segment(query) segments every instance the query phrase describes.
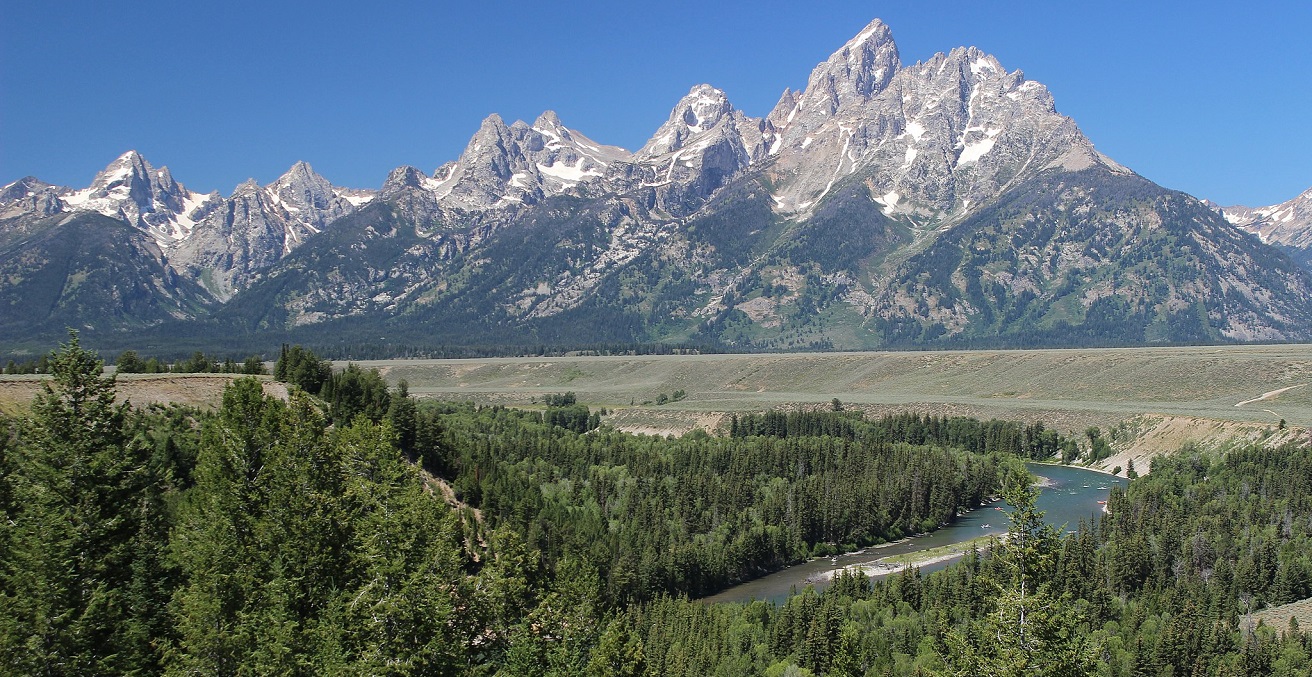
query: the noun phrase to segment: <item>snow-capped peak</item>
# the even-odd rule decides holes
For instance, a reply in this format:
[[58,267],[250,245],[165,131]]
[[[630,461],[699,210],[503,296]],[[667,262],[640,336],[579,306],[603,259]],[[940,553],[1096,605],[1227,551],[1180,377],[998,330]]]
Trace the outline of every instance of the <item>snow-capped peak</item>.
[[848,50],[865,44],[873,39],[878,46],[884,43],[892,43],[892,39],[891,32],[887,25],[879,18],[875,18],[855,36],[846,43],[843,47]]
[[703,84],[692,89],[689,94],[678,106],[681,120],[687,125],[689,131],[695,134],[705,131],[717,124],[721,118],[732,111],[733,109],[723,91],[708,85]]
[[286,210],[292,220],[315,232],[322,230],[331,222],[371,200],[376,192],[334,187],[326,178],[316,172],[308,162],[298,161],[286,172],[272,183],[265,187],[274,202]]
[[493,114],[484,119],[457,161],[445,164],[436,171],[433,177],[420,179],[409,172],[393,173],[384,189],[388,195],[407,187],[425,190],[438,205],[465,210],[487,210],[533,203],[550,196],[570,191],[583,182],[601,178],[613,162],[629,159],[630,154],[623,149],[597,143],[580,133],[564,126],[554,111],[545,111],[531,125],[518,120],[507,126],[499,115]]
[[548,110],[542,113],[533,124],[531,129],[545,138],[544,148],[554,150],[567,147],[590,159],[599,166],[605,167],[617,161],[628,159],[631,154],[623,148],[596,143],[584,135],[565,126],[554,111]]
[[60,196],[66,211],[96,211],[111,217],[125,220],[151,233],[163,244],[185,238],[195,223],[193,212],[207,201],[210,196],[190,191],[175,181],[166,167],[153,168],[138,151],[131,150],[118,157],[97,174],[88,188],[68,193]]

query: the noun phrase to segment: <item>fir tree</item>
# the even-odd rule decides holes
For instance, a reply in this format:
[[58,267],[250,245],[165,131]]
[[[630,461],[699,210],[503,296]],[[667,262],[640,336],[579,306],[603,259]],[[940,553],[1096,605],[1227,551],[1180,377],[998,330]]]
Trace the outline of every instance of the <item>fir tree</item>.
[[77,334],[70,331],[70,341],[47,360],[53,377],[32,402],[33,416],[24,433],[14,473],[15,511],[10,546],[4,554],[5,596],[0,601],[0,649],[10,671],[31,674],[102,674],[153,671],[158,658],[152,642],[162,633],[164,609],[159,589],[163,539],[168,530],[146,446],[131,442],[125,430],[126,403],[116,403],[114,376],[102,376],[103,364],[94,354],[81,348]]

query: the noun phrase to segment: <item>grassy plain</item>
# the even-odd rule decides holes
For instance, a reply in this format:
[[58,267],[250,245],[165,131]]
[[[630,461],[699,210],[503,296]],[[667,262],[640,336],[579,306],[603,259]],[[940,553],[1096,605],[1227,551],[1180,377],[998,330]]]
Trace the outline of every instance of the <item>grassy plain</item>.
[[[406,378],[413,393],[430,397],[526,405],[546,394],[573,390],[588,405],[626,408],[682,389],[688,396],[681,402],[641,407],[652,412],[729,412],[767,409],[787,405],[826,406],[836,397],[845,405],[869,409],[920,407],[941,412],[1024,419],[1045,418],[1077,422],[1120,421],[1143,413],[1274,424],[1283,417],[1292,425],[1312,425],[1312,346],[1304,345],[1057,350],[823,353],[724,355],[393,360],[360,362],[361,366],[378,368],[391,382]],[[1267,399],[1238,404],[1284,388],[1292,388]]]
[[[227,384],[238,376],[214,374],[125,374],[117,377],[117,390],[120,398],[137,405],[174,402],[204,408],[216,408],[221,404],[223,391]],[[39,391],[43,377],[31,375],[0,376],[0,414],[16,415],[27,411],[32,399]],[[286,398],[286,385],[269,380],[265,376],[264,391],[270,395]]]
[[[581,402],[614,410],[608,422],[622,429],[655,434],[676,434],[699,427],[712,429],[734,412],[810,407],[827,408],[835,397],[847,408],[858,408],[872,415],[910,410],[930,413],[1032,421],[1038,420],[1072,433],[1096,425],[1107,431],[1119,426],[1132,438],[1117,446],[1128,454],[1118,462],[1152,451],[1172,449],[1187,441],[1252,438],[1270,434],[1283,418],[1292,429],[1312,426],[1312,345],[1178,347],[1057,350],[811,353],[731,355],[689,355],[365,361],[361,366],[378,368],[391,383],[405,378],[416,396],[530,407],[546,394],[573,391]],[[655,405],[658,396],[681,390],[688,395],[681,401]],[[1276,437],[1302,434],[1296,430]]]
[[[573,391],[582,403],[612,410],[608,423],[631,432],[678,434],[695,428],[714,429],[736,412],[797,408],[828,408],[834,399],[872,415],[904,411],[1043,422],[1070,433],[1092,426],[1122,432],[1117,447],[1122,453],[1109,461],[1108,468],[1151,452],[1174,449],[1184,443],[1305,435],[1312,422],[1312,344],[1289,345],[1047,350],[742,354],[363,361],[360,366],[378,368],[391,384],[405,378],[417,397],[534,407],[547,394]],[[120,378],[120,390],[135,403],[173,400],[213,407],[228,376],[132,375]],[[37,387],[36,377],[0,377],[0,410],[12,413],[26,404]],[[686,398],[658,406],[655,400],[682,390]],[[1282,418],[1292,431],[1275,431]]]

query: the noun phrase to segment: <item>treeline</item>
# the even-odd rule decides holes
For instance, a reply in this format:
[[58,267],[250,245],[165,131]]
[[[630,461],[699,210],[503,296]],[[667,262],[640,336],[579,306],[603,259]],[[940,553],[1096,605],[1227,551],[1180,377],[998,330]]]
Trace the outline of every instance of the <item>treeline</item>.
[[[867,420],[861,412],[841,411],[841,403],[835,402],[836,411],[773,411],[731,416],[729,434],[734,438],[760,436],[785,438],[830,436],[848,440],[870,442],[900,442],[916,445],[931,445],[957,447],[977,454],[1006,453],[1032,460],[1050,460],[1057,457],[1068,464],[1079,455],[1079,447],[1074,439],[1064,436],[1040,422],[1028,425],[1013,421],[989,420],[910,413],[887,415],[877,420]],[[1090,432],[1090,439],[1097,438],[1096,432]]]
[[[448,345],[397,344],[362,341],[330,344],[304,343],[293,347],[336,360],[423,359],[465,359],[495,357],[623,356],[628,355],[687,355],[720,353],[725,347],[712,343],[664,343],[660,342],[606,343],[590,343],[573,345],[519,344],[472,346]],[[264,358],[256,353],[243,358],[210,355],[207,351],[213,350],[213,342],[198,340],[190,343],[205,347],[184,358],[177,353],[143,356],[139,350],[122,349],[114,362],[120,373],[227,373],[258,374],[267,372],[247,371],[255,361],[263,363]],[[0,374],[50,374],[45,354],[34,358],[0,357],[4,364]],[[245,345],[255,350],[268,343],[238,341],[234,350],[242,350]]]
[[268,373],[261,356],[252,355],[239,362],[229,358],[222,359],[197,351],[189,359],[166,363],[155,357],[143,359],[134,350],[128,350],[119,354],[115,363],[116,373],[215,373],[259,375]]
[[372,341],[320,343],[310,340],[298,344],[321,355],[340,360],[421,359],[464,359],[498,357],[622,356],[629,355],[686,355],[719,353],[725,350],[724,346],[711,342],[683,343],[648,342],[597,342],[565,344],[532,343],[488,343],[476,345],[430,344],[415,342],[396,343]]

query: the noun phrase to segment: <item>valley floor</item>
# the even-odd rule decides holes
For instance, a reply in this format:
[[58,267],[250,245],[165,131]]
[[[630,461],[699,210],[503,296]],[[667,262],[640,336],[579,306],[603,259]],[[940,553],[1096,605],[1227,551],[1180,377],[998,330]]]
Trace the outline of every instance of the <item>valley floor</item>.
[[[740,354],[369,361],[361,366],[378,368],[390,382],[407,379],[412,394],[425,397],[533,407],[547,394],[573,391],[581,403],[612,410],[607,422],[625,431],[650,434],[680,434],[696,428],[715,430],[737,412],[797,408],[829,408],[837,398],[843,407],[877,415],[911,410],[937,414],[1043,422],[1062,431],[1080,433],[1095,425],[1112,438],[1117,455],[1105,461],[1108,469],[1137,458],[1144,470],[1151,455],[1189,443],[1214,445],[1229,441],[1268,439],[1276,442],[1305,435],[1312,418],[1312,366],[1312,344],[1050,350]],[[662,394],[671,397],[680,390],[686,397],[657,406]]]
[[[860,409],[871,417],[906,411],[1037,422],[1077,435],[1096,425],[1117,452],[1099,465],[1106,471],[1133,461],[1142,473],[1153,456],[1191,443],[1211,448],[1231,442],[1263,440],[1274,443],[1309,437],[1312,418],[1312,344],[1266,345],[1094,349],[595,356],[363,361],[360,366],[378,369],[391,384],[406,379],[413,396],[525,407],[538,406],[547,394],[574,391],[580,403],[610,411],[605,422],[627,432],[664,435],[726,427],[733,413],[774,409],[831,408],[836,398],[844,409]],[[120,378],[120,394],[136,403],[174,401],[216,408],[228,375],[128,375]],[[39,376],[0,376],[0,413],[21,412],[39,387]],[[682,390],[684,397],[657,406],[662,396],[673,399]]]

